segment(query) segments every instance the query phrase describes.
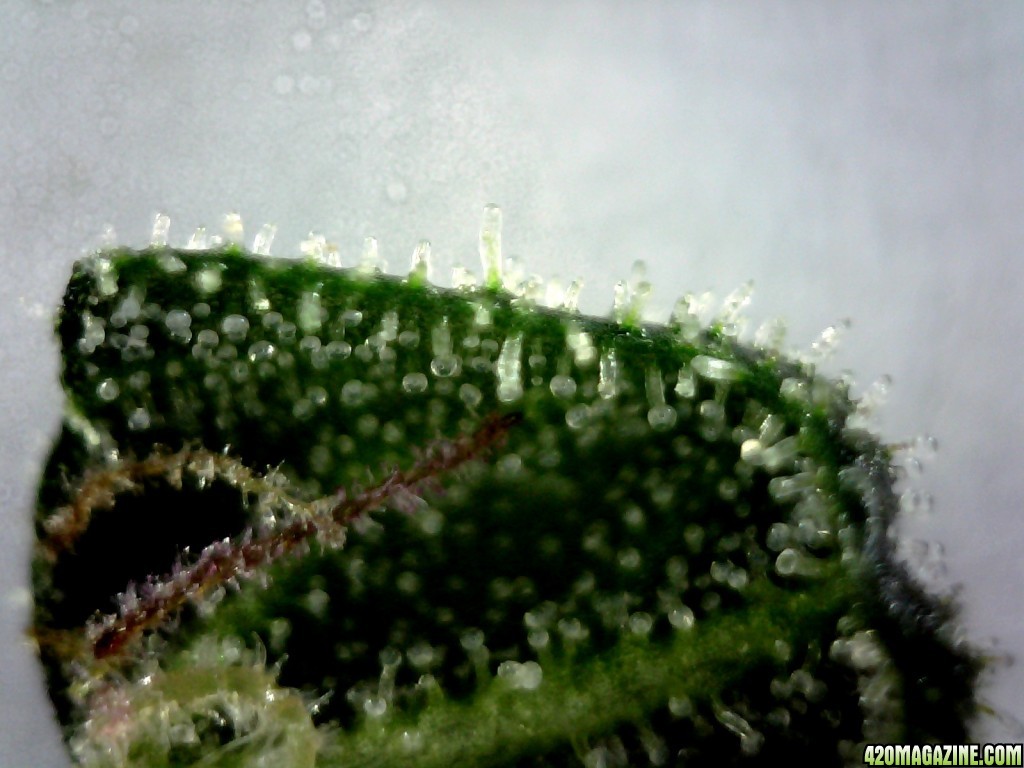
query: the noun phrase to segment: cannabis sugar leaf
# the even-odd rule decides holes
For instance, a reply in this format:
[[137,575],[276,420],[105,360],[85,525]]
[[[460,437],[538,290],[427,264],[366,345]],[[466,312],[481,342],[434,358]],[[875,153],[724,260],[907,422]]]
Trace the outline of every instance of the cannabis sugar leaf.
[[193,241],[189,250],[167,246],[165,217],[158,219],[151,248],[102,250],[75,264],[58,320],[67,412],[38,496],[34,634],[72,757],[85,766],[497,766],[742,765],[797,755],[820,766],[858,762],[866,742],[963,740],[974,709],[978,658],[952,640],[950,608],[918,587],[895,557],[892,450],[869,433],[847,386],[780,352],[774,333],[743,343],[736,329],[741,294],[708,326],[686,298],[664,326],[643,321],[641,308],[649,286],[637,279],[621,283],[611,318],[586,317],[575,310],[576,285],[552,306],[541,304],[539,284],[514,285],[501,269],[499,210],[490,208],[481,234],[484,282],[444,289],[427,282],[428,245],[420,244],[406,277],[380,273],[372,241],[360,265],[346,269],[323,239],[307,242],[301,259],[270,258],[265,230],[250,252],[233,243]]

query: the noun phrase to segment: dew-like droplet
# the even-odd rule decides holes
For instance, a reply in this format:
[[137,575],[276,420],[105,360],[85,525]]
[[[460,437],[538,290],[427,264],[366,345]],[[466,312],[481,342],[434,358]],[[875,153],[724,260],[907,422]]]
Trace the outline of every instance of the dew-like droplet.
[[428,379],[426,375],[420,372],[414,372],[404,375],[402,382],[402,386],[403,390],[411,394],[418,394],[426,391],[428,384]]
[[780,394],[784,399],[800,403],[808,403],[810,398],[807,383],[794,377],[790,377],[783,380],[780,385]]
[[502,286],[509,292],[518,296],[522,296],[525,282],[525,269],[520,259],[514,256],[502,256]]
[[562,308],[564,301],[565,291],[560,280],[556,277],[548,280],[544,285],[544,294],[542,298],[542,302],[545,306],[553,308]]
[[566,338],[567,347],[572,351],[575,363],[578,367],[585,368],[597,361],[598,357],[597,349],[595,348],[591,334],[581,329],[577,323],[570,322],[567,329]]
[[659,368],[652,366],[646,371],[646,389],[648,402],[650,407],[647,414],[648,423],[655,431],[665,431],[671,429],[676,424],[677,414],[674,408],[666,403],[662,375]]
[[558,609],[556,605],[552,602],[544,602],[532,610],[524,613],[523,617],[524,625],[530,629],[545,629],[551,626],[555,620]]
[[358,270],[362,275],[372,275],[381,272],[385,267],[379,253],[378,240],[373,237],[365,237],[363,248],[361,255]]
[[[679,556],[672,556],[666,562],[665,569],[670,585],[679,588],[685,588],[687,584],[688,564],[686,560]],[[684,534],[691,549],[698,550],[703,539],[703,529],[696,525],[692,529],[688,526]]]
[[407,648],[406,656],[412,666],[418,670],[426,670],[433,666],[438,660],[438,654],[435,648],[429,644],[424,642],[419,642]]
[[521,366],[522,343],[523,335],[519,333],[505,339],[495,366],[495,373],[497,377],[497,396],[500,402],[512,402],[522,397],[523,389]]
[[760,440],[754,439],[747,439],[741,444],[740,451],[740,459],[755,466],[759,466],[763,459],[764,447]]
[[270,342],[266,340],[261,340],[254,343],[249,347],[247,358],[253,363],[268,361],[273,357],[276,350],[275,346]]
[[693,705],[690,699],[684,695],[680,697],[671,697],[668,702],[668,708],[673,717],[678,718],[687,718],[693,715],[694,709]]
[[621,569],[627,571],[636,571],[643,565],[643,558],[639,550],[634,547],[630,547],[621,551],[618,556],[618,562]]
[[497,674],[499,679],[506,681],[512,688],[520,690],[534,690],[539,687],[543,679],[543,671],[540,665],[535,661],[529,661],[522,663],[510,660],[501,663],[498,667]]
[[185,246],[185,250],[206,250],[209,246],[209,240],[206,227],[202,226],[198,226],[191,234]]
[[701,313],[709,300],[709,295],[705,294],[699,300],[689,293],[677,300],[670,318],[669,325],[677,330],[681,339],[689,343],[695,342],[700,337],[702,326]]
[[821,575],[821,563],[816,559],[793,548],[786,548],[777,556],[775,564],[776,571],[783,576],[797,576],[813,577]]
[[851,326],[851,321],[846,318],[823,330],[818,339],[811,343],[811,351],[808,357],[809,362],[817,363],[825,360],[832,356],[837,349],[843,335]]
[[793,542],[793,536],[792,527],[784,523],[776,522],[770,527],[766,537],[766,546],[773,551],[781,551],[785,549]]
[[700,431],[703,437],[710,441],[718,439],[725,427],[726,415],[724,407],[722,403],[715,400],[706,400],[700,403],[699,411],[701,419],[700,425]]
[[633,634],[639,636],[648,636],[653,627],[653,620],[649,613],[643,612],[637,612],[630,615],[628,622],[629,631]]
[[681,398],[686,399],[691,399],[696,395],[697,385],[694,372],[690,366],[682,366],[678,371],[676,384],[674,388],[675,393]]
[[178,336],[183,336],[187,334],[191,337],[190,329],[192,318],[190,313],[181,309],[172,309],[167,314],[165,318],[165,324],[171,333]]
[[92,315],[87,309],[81,314],[82,334],[78,341],[78,350],[86,355],[94,353],[95,349],[104,343],[106,336],[105,325],[105,321]]
[[433,357],[431,361],[431,371],[440,378],[447,378],[457,375],[461,368],[461,358],[452,352],[452,344],[450,328],[447,318],[443,318],[441,323],[433,328],[431,332],[431,340]]
[[261,228],[254,238],[253,245],[253,253],[257,255],[270,256],[271,248],[277,229],[276,225],[266,223]]
[[471,384],[467,383],[460,386],[459,393],[460,400],[470,408],[474,408],[482,402],[483,396],[479,388]]
[[535,629],[528,632],[527,643],[536,651],[540,651],[548,647],[550,642],[550,636],[548,631],[543,629]]
[[237,314],[229,314],[221,321],[221,328],[227,339],[231,342],[236,344],[243,341],[249,329],[249,321],[245,316]]
[[778,414],[773,413],[764,418],[758,429],[759,440],[762,445],[766,447],[770,446],[777,442],[784,434],[786,423],[784,417]]
[[577,617],[560,619],[557,624],[557,629],[563,640],[570,644],[574,644],[582,641],[590,635],[589,630]]
[[578,312],[578,307],[580,295],[583,287],[583,278],[575,278],[567,287],[564,292],[560,307],[564,311],[570,313]]
[[411,284],[421,285],[429,281],[430,277],[430,268],[431,246],[430,242],[426,240],[421,240],[417,245],[413,252],[408,280]]
[[480,650],[484,647],[485,637],[483,631],[477,628],[470,628],[461,634],[459,640],[463,649],[470,653]]
[[723,335],[734,338],[742,333],[744,324],[742,316],[742,311],[750,302],[753,292],[753,281],[748,281],[724,298],[720,311],[714,322],[721,327]]
[[[262,284],[259,280],[254,278],[249,281],[247,288],[247,297],[250,308],[254,311],[260,313],[267,313],[270,308],[270,303]],[[266,324],[266,315],[264,315],[264,324]]]
[[296,316],[298,327],[308,334],[313,334],[320,330],[325,313],[322,307],[320,294],[312,291],[305,291],[300,297]]
[[111,378],[106,378],[97,385],[96,392],[98,397],[103,401],[110,402],[116,399],[120,392],[119,386],[115,380]]
[[552,377],[549,387],[554,396],[564,399],[571,399],[575,395],[577,387],[576,382],[571,376],[563,375],[557,375]]
[[225,215],[222,222],[222,231],[224,239],[229,243],[240,244],[244,242],[244,228],[241,216],[236,212],[232,212]]
[[781,351],[786,340],[787,328],[786,324],[781,318],[771,318],[761,323],[754,335],[754,346],[769,353],[777,353]]
[[768,490],[773,499],[781,503],[791,502],[808,493],[816,487],[815,476],[812,472],[802,472],[795,475],[774,477],[768,482]]
[[131,431],[141,431],[149,428],[151,421],[150,415],[147,409],[140,407],[132,411],[128,418],[128,426]]
[[742,370],[737,364],[724,360],[704,355],[697,355],[691,362],[692,369],[699,375],[711,381],[734,381],[740,378]]
[[499,206],[493,204],[489,204],[484,207],[479,234],[479,252],[483,268],[484,280],[484,285],[491,290],[496,290],[501,288],[503,284],[503,270],[501,237],[502,225],[502,212]]
[[749,722],[737,713],[716,704],[714,711],[716,718],[730,731],[739,736],[741,752],[748,756],[756,755],[760,750],[764,742],[764,736],[752,727]]
[[398,334],[397,341],[401,346],[409,349],[414,348],[419,344],[420,336],[419,331],[412,329],[406,329]]
[[614,397],[619,392],[619,381],[620,371],[614,347],[610,347],[602,353],[600,358],[598,392],[602,398],[607,399]]
[[389,647],[382,650],[378,656],[383,667],[390,668],[396,667],[400,665],[402,660],[402,653],[395,648]]
[[335,340],[327,344],[324,348],[329,360],[334,361],[338,361],[346,359],[350,355],[352,350],[351,345],[347,342],[339,340]]
[[666,404],[663,404],[652,407],[648,412],[647,417],[649,425],[656,431],[666,431],[671,429],[675,424],[677,420],[677,411],[671,406]]
[[456,290],[469,292],[477,286],[477,278],[471,271],[462,266],[454,266],[452,272],[452,287]]
[[204,294],[209,294],[218,291],[222,286],[223,277],[220,265],[211,265],[201,269],[195,273],[194,280],[197,289]]
[[166,247],[168,243],[168,238],[170,223],[170,219],[168,215],[161,213],[156,215],[153,225],[150,238],[150,244],[154,247]]
[[363,399],[365,389],[362,382],[357,379],[351,379],[342,386],[340,394],[341,402],[346,405],[354,407],[359,405]]
[[305,258],[317,263],[323,263],[326,244],[326,238],[323,234],[314,231],[310,231],[305,239],[301,241],[299,247],[301,255]]
[[642,260],[638,260],[633,263],[630,277],[626,280],[618,282],[615,287],[612,316],[615,321],[623,326],[632,327],[638,326],[642,320],[644,307],[651,292],[651,284],[646,278],[646,265]]
[[380,718],[384,716],[388,708],[388,702],[384,697],[378,696],[369,696],[363,703],[363,709],[367,716],[374,718]]
[[669,611],[668,616],[668,620],[671,626],[677,630],[689,630],[693,628],[695,624],[695,616],[692,610],[686,606],[679,606]]

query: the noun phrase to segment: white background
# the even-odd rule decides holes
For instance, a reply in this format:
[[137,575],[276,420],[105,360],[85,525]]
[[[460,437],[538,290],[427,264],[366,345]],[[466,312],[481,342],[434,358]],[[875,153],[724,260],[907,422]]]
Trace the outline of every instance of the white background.
[[[454,263],[476,267],[475,238],[480,208],[495,201],[505,210],[505,245],[535,273],[585,278],[584,310],[606,312],[614,283],[641,257],[656,287],[650,315],[665,319],[677,295],[711,288],[720,296],[751,278],[757,287],[751,317],[785,316],[794,346],[807,346],[822,328],[846,316],[854,323],[831,366],[853,370],[862,388],[886,373],[895,380],[879,426],[891,442],[931,432],[942,446],[920,482],[937,498],[934,512],[908,526],[906,537],[945,545],[943,589],[958,585],[967,635],[994,655],[1024,657],[1021,457],[1024,199],[1024,9],[1019,2],[558,3],[296,2],[77,2],[5,2],[0,30],[0,717],[0,767],[66,766],[30,647],[24,642],[33,488],[60,416],[59,359],[50,324],[73,260],[95,245],[104,224],[114,224],[121,242],[142,245],[156,211],[172,215],[172,241],[182,243],[197,224],[217,228],[221,213],[240,211],[250,238],[264,221],[279,224],[276,253],[292,253],[311,228],[325,233],[354,262],[364,235],[376,235],[392,269],[403,269],[418,238],[434,242],[436,279],[446,283]],[[1024,666],[996,662],[981,695],[1007,719],[983,722],[977,737],[1022,741]],[[935,574],[937,546],[915,546]]]

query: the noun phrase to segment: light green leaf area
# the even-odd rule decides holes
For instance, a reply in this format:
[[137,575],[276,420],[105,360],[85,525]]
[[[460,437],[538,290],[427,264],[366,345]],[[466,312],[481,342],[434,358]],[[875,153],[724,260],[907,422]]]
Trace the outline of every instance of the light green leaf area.
[[[161,249],[97,253],[75,266],[59,321],[69,415],[40,490],[36,628],[55,701],[75,756],[95,765],[495,766],[740,765],[801,755],[819,765],[859,760],[864,742],[961,740],[974,707],[975,658],[949,641],[950,610],[923,592],[894,560],[888,531],[897,511],[888,449],[850,420],[855,410],[845,387],[778,353],[738,343],[727,324],[703,328],[684,311],[666,326],[642,324],[627,310],[621,323],[543,307],[497,288],[454,291],[372,272],[254,256],[233,248],[194,252]],[[96,659],[83,628],[95,612],[110,613],[128,584],[160,579],[212,542],[286,524],[297,513],[282,498],[308,503],[344,488],[350,499],[415,461],[437,440],[469,435],[499,414],[522,414],[500,445],[437,477],[437,485],[354,522],[344,536],[240,571],[228,587],[206,590],[180,615],[135,637],[123,659]],[[144,705],[117,726],[101,727],[111,693]],[[137,463],[160,449],[183,457],[176,471],[143,475]],[[205,451],[231,458],[224,466],[196,458]],[[223,700],[242,702],[225,715]]]

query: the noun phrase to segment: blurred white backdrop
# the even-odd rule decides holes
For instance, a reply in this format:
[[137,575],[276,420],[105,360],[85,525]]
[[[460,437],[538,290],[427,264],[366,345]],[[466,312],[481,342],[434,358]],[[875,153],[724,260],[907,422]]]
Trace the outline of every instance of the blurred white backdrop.
[[[432,240],[439,283],[457,262],[475,267],[476,226],[482,205],[495,201],[505,209],[505,247],[533,273],[585,278],[584,311],[605,312],[611,304],[611,286],[642,258],[656,287],[649,314],[663,320],[681,293],[714,289],[720,297],[750,278],[756,286],[751,325],[776,314],[787,319],[793,346],[807,346],[822,328],[844,317],[854,322],[831,367],[853,370],[862,389],[885,373],[895,381],[878,427],[892,442],[933,433],[942,447],[920,482],[935,498],[934,510],[907,525],[906,536],[942,590],[957,587],[968,637],[997,656],[1024,657],[1024,625],[1018,617],[1024,574],[1020,461],[1024,261],[1024,14],[1018,2],[703,3],[353,1],[263,2],[10,1],[0,31],[0,374],[0,767],[67,766],[31,650],[25,640],[32,502],[40,466],[60,419],[59,358],[50,323],[73,260],[95,245],[108,222],[126,244],[142,245],[157,211],[172,215],[172,241],[182,243],[197,224],[215,228],[225,211],[241,212],[250,238],[264,221],[279,225],[275,253],[293,253],[309,230],[321,231],[353,261],[365,235],[375,235],[392,269],[405,269],[417,239]],[[1006,717],[979,723],[978,739],[1024,740],[1024,666],[997,662],[986,679],[982,700]]]

